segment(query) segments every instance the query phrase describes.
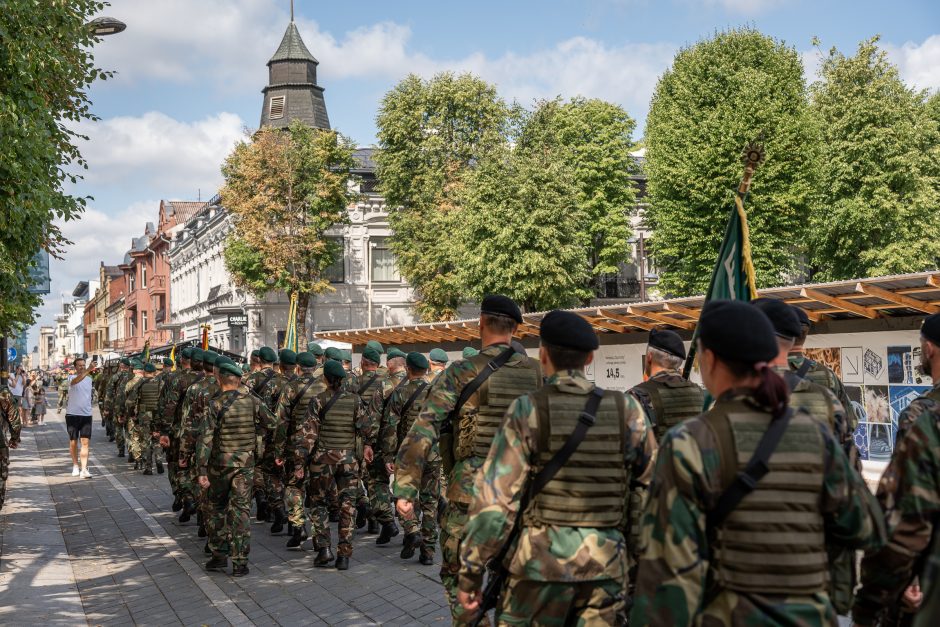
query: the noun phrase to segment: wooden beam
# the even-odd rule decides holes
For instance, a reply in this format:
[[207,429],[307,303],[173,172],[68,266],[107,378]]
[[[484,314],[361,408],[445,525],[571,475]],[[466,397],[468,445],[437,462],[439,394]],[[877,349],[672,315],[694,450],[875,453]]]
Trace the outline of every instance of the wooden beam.
[[940,275],[930,275],[927,279],[927,283],[931,286],[936,288],[940,288]]
[[871,319],[882,317],[880,313],[872,308],[859,305],[837,297],[828,295],[815,289],[803,288],[801,291],[801,296],[812,299],[818,302],[829,305],[860,316]]
[[932,305],[927,302],[892,292],[876,286],[859,282],[856,286],[856,290],[865,294],[914,310],[929,314],[933,314],[939,312],[940,308]]
[[624,324],[638,329],[647,331],[651,330],[656,326],[653,324],[640,321],[628,316],[607,311],[605,311],[604,316],[609,319],[618,321],[624,323]]
[[593,317],[581,314],[592,326],[597,327],[606,331],[621,333],[628,332],[624,325],[609,321],[602,317]]
[[685,316],[693,320],[698,320],[700,316],[700,310],[694,310],[677,304],[669,303],[663,303],[666,310]]
[[672,318],[661,313],[657,312],[648,311],[632,307],[629,307],[628,310],[631,314],[653,320],[683,329],[690,330],[694,328],[696,323],[691,321]]
[[929,285],[927,286],[901,289],[896,291],[895,293],[904,295],[913,294],[936,292],[940,287],[940,286]]

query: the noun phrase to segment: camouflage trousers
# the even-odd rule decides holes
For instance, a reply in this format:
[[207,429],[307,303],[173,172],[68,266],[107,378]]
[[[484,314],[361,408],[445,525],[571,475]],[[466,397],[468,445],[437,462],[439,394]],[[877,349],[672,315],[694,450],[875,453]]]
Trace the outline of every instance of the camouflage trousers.
[[[458,600],[458,575],[460,568],[460,543],[463,530],[469,519],[468,511],[469,505],[449,501],[445,511],[440,530],[440,542],[442,557],[442,564],[440,574],[451,612],[453,625],[466,625],[474,618],[474,613],[469,613],[465,611]],[[489,625],[488,619],[485,617],[479,624],[484,626]]]
[[209,467],[208,472],[210,486],[206,492],[204,501],[208,512],[205,518],[209,547],[215,557],[223,554],[223,546],[228,543],[230,556],[234,565],[246,563],[250,549],[250,509],[255,467],[243,467]]
[[497,609],[497,623],[501,626],[527,626],[532,625],[559,626],[625,625],[625,581],[614,579],[585,582],[551,582],[535,581],[510,577],[502,593],[500,605]]
[[0,509],[5,501],[6,486],[9,472],[10,453],[10,449],[5,446],[0,447]]
[[305,503],[306,495],[302,480],[292,477],[285,483],[284,496],[284,501],[288,516],[288,522],[294,527],[303,527],[307,518],[305,508]]
[[335,483],[340,503],[339,513],[337,554],[341,556],[352,556],[352,539],[355,520],[356,481],[358,476],[359,467],[355,457],[345,451],[327,450],[317,452],[307,469],[308,485],[313,506],[312,514],[316,535],[314,539],[314,547],[318,549],[331,546],[331,533],[329,523],[329,493],[331,485]]
[[367,487],[369,494],[369,502],[373,516],[379,523],[386,524],[394,521],[391,505],[391,495],[389,483],[389,476],[383,464],[377,458],[374,462],[368,465],[367,475],[368,479]]
[[285,489],[283,468],[276,467],[273,459],[264,459],[264,477],[267,500],[271,507],[278,508],[282,508],[285,506],[284,495]]
[[179,474],[180,470],[177,463],[178,453],[178,442],[174,436],[169,436],[170,442],[169,447],[165,450],[165,455],[167,463],[167,475],[174,497],[179,497]]
[[[411,515],[401,519],[405,532],[410,534],[420,531],[425,552],[434,552],[434,546],[438,540],[438,503],[441,493],[441,464],[438,462],[425,464],[419,489],[419,497]],[[421,513],[420,526],[417,516],[419,506]]]
[[116,419],[114,423],[115,444],[118,451],[122,453],[125,452],[127,443],[127,428],[126,424],[120,422],[120,419]]
[[142,455],[142,447],[140,435],[139,422],[136,417],[129,417],[126,423],[127,433],[126,435],[128,450],[133,456],[135,461],[140,459]]
[[179,496],[185,500],[191,500],[195,502],[196,498],[195,488],[196,482],[195,472],[192,468],[192,460],[188,458],[186,467],[182,467],[178,468],[177,477],[177,483],[179,490]]
[[367,489],[368,479],[368,470],[366,469],[366,465],[362,459],[358,459],[360,471],[357,480],[356,506],[361,506],[370,507],[370,501]]

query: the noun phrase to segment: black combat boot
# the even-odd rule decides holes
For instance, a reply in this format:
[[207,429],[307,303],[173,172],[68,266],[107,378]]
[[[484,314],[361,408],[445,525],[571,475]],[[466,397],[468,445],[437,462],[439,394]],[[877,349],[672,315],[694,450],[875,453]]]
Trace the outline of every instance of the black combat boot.
[[334,560],[334,556],[330,547],[323,547],[318,550],[318,554],[314,560],[314,567],[327,567]]
[[268,505],[266,500],[260,495],[256,493],[255,497],[256,505],[256,520],[259,522],[268,522]]
[[403,559],[411,559],[414,555],[418,547],[420,547],[421,543],[418,532],[414,532],[412,533],[408,533],[404,536],[403,543],[403,547],[399,556]]
[[335,564],[336,570],[348,570],[349,566],[349,556],[341,555],[336,558]]
[[205,569],[210,572],[225,572],[227,566],[228,560],[225,555],[214,555],[205,565]]
[[156,462],[156,469],[158,474],[163,474],[164,472],[164,465],[162,461],[158,460]]
[[360,504],[356,506],[356,514],[355,525],[356,529],[361,529],[367,525],[369,513],[369,509],[368,505],[364,504]]
[[371,534],[375,534],[379,532],[379,525],[378,521],[373,518],[368,519],[368,524],[367,533]]
[[148,467],[144,468],[144,469],[142,474],[146,476],[152,476],[153,472],[152,468]]
[[182,510],[178,520],[181,523],[187,523],[192,518],[192,514],[196,512],[195,504],[190,500],[186,499],[184,502]]
[[339,510],[330,510],[329,515],[329,522],[334,523],[338,522],[340,514]]
[[207,537],[207,532],[206,528],[204,524],[200,524],[197,533],[197,537],[202,538]]
[[397,524],[393,521],[382,524],[381,531],[376,541],[376,545],[384,545],[389,543],[391,539],[399,534],[399,530]]
[[127,458],[127,462],[130,463],[135,463],[136,465],[136,459],[132,452],[128,452]]
[[208,540],[204,546],[204,553],[207,555],[211,555],[213,554],[209,546]]
[[281,533],[287,520],[286,511],[282,508],[278,508],[274,510],[274,520],[270,530],[272,535]]
[[301,546],[306,539],[306,534],[302,526],[294,529],[292,534],[285,547],[292,550],[300,550]]
[[422,544],[419,556],[419,562],[420,564],[429,566],[434,564],[433,550]]
[[239,564],[233,565],[232,573],[232,577],[240,577],[248,575],[249,571],[248,567],[246,563]]
[[172,506],[172,510],[174,513],[179,512],[182,508],[183,507],[181,498],[177,495],[174,499]]
[[118,457],[121,458],[125,457],[125,449],[123,448],[119,448],[118,451]]

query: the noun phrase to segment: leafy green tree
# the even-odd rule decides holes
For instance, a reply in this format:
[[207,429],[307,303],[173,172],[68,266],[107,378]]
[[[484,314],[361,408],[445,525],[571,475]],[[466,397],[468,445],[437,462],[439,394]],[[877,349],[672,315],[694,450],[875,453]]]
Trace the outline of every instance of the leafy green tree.
[[746,204],[758,287],[778,284],[794,269],[796,256],[800,252],[814,192],[816,148],[812,125],[807,111],[806,90],[800,58],[794,49],[751,28],[723,31],[678,53],[671,68],[660,78],[653,95],[645,132],[649,201],[645,219],[653,231],[651,250],[662,272],[661,287],[669,295],[687,295],[705,292],[713,267],[742,170],[740,156],[747,143],[761,137],[768,158],[756,175]]
[[310,295],[333,289],[323,274],[336,258],[336,246],[326,238],[327,230],[348,221],[347,208],[358,196],[348,188],[350,169],[355,165],[352,142],[335,131],[315,129],[295,120],[287,129],[262,128],[247,141],[240,142],[222,165],[224,185],[220,192],[222,203],[232,213],[234,227],[224,251],[226,265],[236,284],[262,297],[272,289],[298,295],[296,322],[298,338],[306,337],[305,324]]
[[380,186],[390,208],[390,224],[394,232],[391,241],[402,275],[416,290],[416,310],[423,320],[437,320],[455,318],[457,308],[466,298],[458,279],[458,268],[468,254],[468,248],[454,236],[460,221],[460,210],[454,199],[460,193],[462,174],[490,151],[506,143],[508,107],[497,95],[495,87],[473,76],[442,73],[427,81],[411,74],[387,93],[382,102],[377,118],[379,150],[376,156]]
[[0,14],[0,181],[0,335],[8,335],[21,325],[31,324],[34,319],[33,310],[42,301],[28,292],[30,263],[41,248],[57,256],[68,243],[54,221],[77,219],[85,208],[86,199],[68,194],[64,186],[80,179],[76,171],[87,167],[75,143],[80,136],[74,129],[78,122],[96,119],[91,111],[86,89],[97,79],[105,79],[111,75],[94,66],[92,47],[97,40],[86,25],[89,19],[104,8],[105,3],[94,0],[76,0],[38,3],[33,0],[5,0]]
[[576,305],[579,301],[591,297],[585,283],[591,271],[584,249],[589,243],[589,233],[583,226],[587,218],[586,211],[578,206],[578,185],[571,165],[552,151],[508,149],[492,154],[466,173],[461,195],[461,225],[457,235],[472,246],[474,254],[465,256],[460,266],[460,279],[470,297],[478,300],[488,293],[500,293],[513,297],[525,311],[537,311]]
[[940,146],[937,121],[931,117],[925,93],[907,88],[875,38],[861,42],[855,55],[849,58],[832,48],[821,66],[820,80],[811,87],[812,109],[820,131],[821,174],[825,184],[821,202],[813,215],[811,236],[816,277],[828,280],[935,269],[940,261],[940,220],[938,216],[940,181],[937,168]]
[[533,112],[523,114],[518,147],[525,151],[551,150],[572,166],[572,174],[577,188],[576,204],[585,220],[578,228],[587,231],[587,254],[592,276],[617,272],[619,265],[630,260],[631,217],[636,207],[636,191],[632,177],[638,169],[631,153],[635,148],[632,138],[636,122],[618,105],[597,99],[576,98],[568,102],[557,99],[538,102]]

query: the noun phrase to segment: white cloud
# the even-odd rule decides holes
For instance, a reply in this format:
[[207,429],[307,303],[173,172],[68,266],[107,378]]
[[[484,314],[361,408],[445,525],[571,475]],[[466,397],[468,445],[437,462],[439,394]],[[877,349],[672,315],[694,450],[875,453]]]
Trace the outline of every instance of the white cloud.
[[887,43],[883,45],[892,61],[898,65],[902,77],[908,85],[921,89],[940,90],[940,33],[930,36],[921,43],[907,42],[899,47]]

